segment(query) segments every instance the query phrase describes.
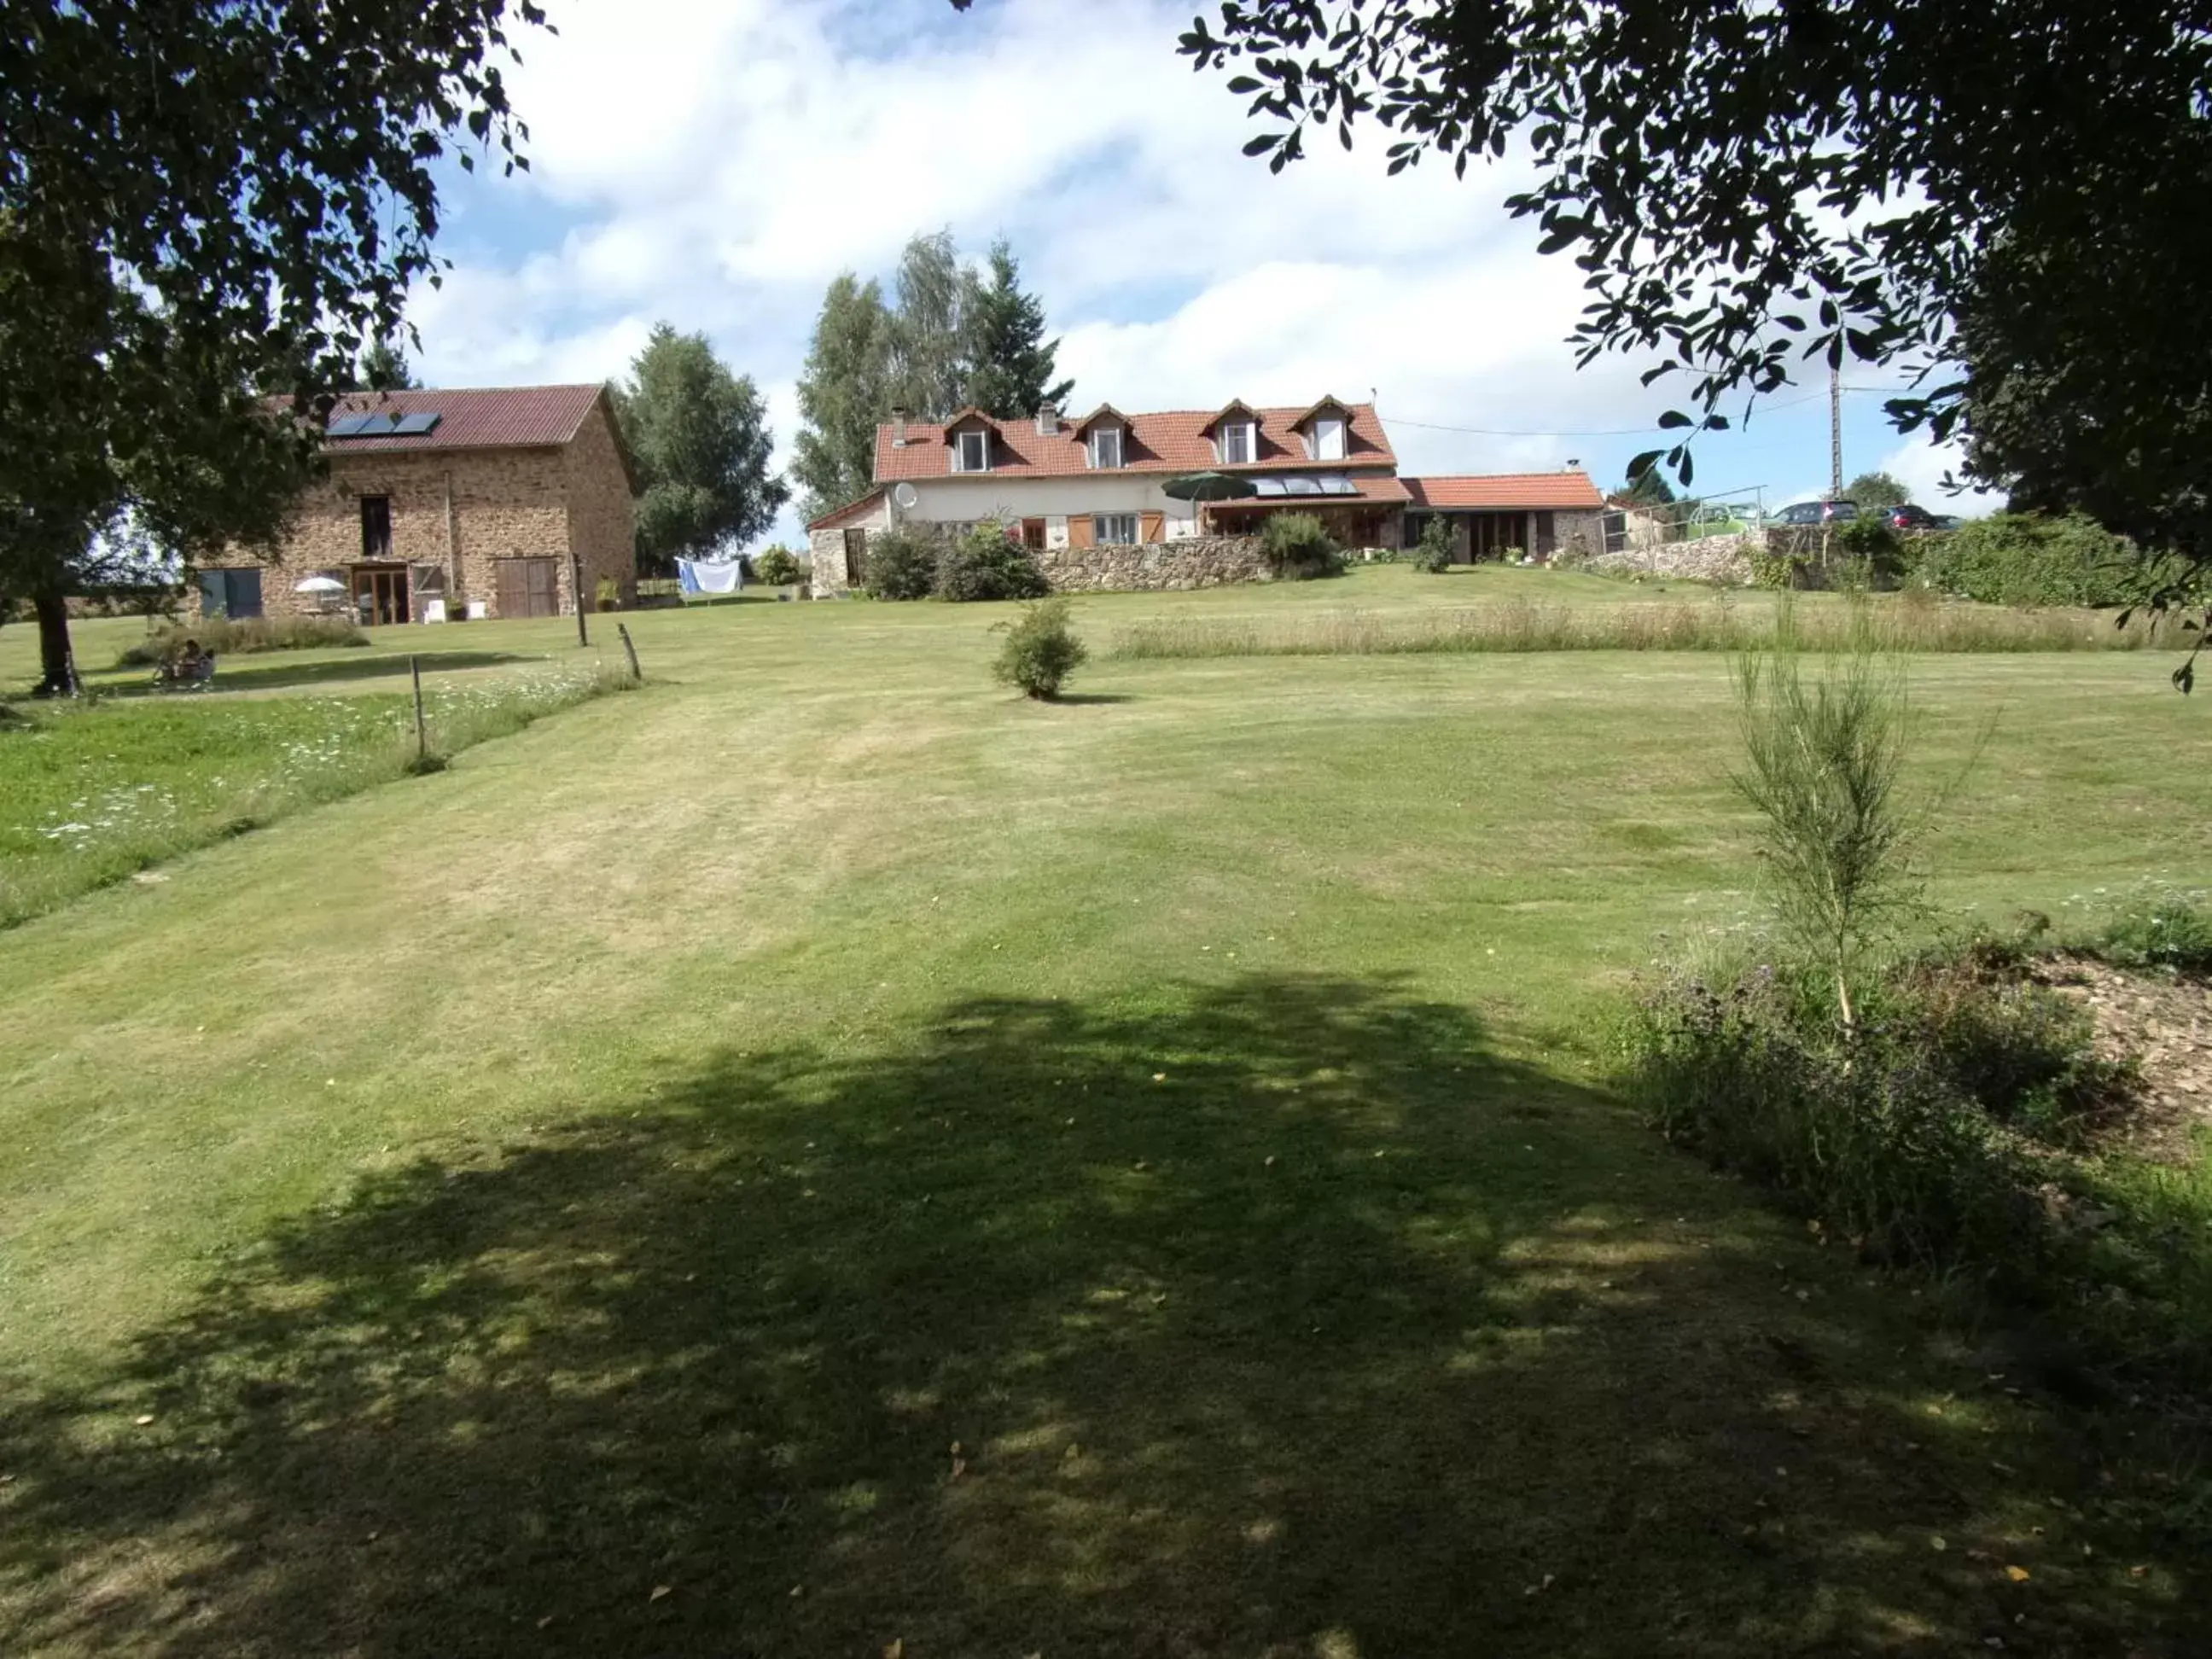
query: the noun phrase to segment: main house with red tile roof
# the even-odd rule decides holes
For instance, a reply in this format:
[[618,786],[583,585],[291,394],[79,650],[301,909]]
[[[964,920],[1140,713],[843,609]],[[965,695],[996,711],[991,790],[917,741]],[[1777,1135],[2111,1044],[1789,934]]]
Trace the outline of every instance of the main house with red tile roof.
[[[952,536],[994,520],[1036,550],[1173,542],[1200,535],[1253,533],[1267,516],[1287,510],[1315,514],[1346,547],[1387,549],[1402,545],[1409,507],[1449,514],[1464,557],[1493,556],[1507,544],[1544,553],[1563,544],[1554,513],[1602,504],[1585,475],[1526,475],[1530,501],[1519,504],[1513,488],[1498,489],[1477,506],[1468,490],[1481,479],[1400,479],[1395,451],[1375,407],[1325,397],[1307,406],[1257,406],[1236,399],[1218,410],[1125,413],[1108,403],[1075,417],[1048,406],[1034,416],[1005,420],[969,407],[941,422],[915,422],[897,415],[876,431],[873,488],[861,497],[811,521],[812,583],[817,594],[838,593],[864,583],[867,538],[895,525],[924,526]],[[1196,505],[1167,494],[1170,481],[1195,472],[1221,472],[1249,479],[1252,495]],[[1433,503],[1414,493],[1425,482],[1442,485]]]
[[246,617],[343,612],[368,625],[475,617],[508,617],[574,614],[580,592],[588,606],[605,580],[629,597],[635,592],[634,469],[603,385],[369,392],[343,398],[330,415],[325,445],[327,474],[303,495],[279,557],[264,562],[240,556],[200,568],[202,612]]

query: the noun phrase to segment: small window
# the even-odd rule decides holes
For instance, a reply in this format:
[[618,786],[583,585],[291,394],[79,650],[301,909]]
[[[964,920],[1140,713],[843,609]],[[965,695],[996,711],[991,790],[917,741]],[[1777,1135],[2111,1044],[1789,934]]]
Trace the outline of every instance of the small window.
[[977,472],[988,471],[989,467],[988,447],[989,434],[982,430],[965,430],[957,434],[957,470],[963,472]]
[[1093,515],[1094,540],[1102,544],[1135,544],[1139,539],[1138,519],[1133,514]]
[[1342,460],[1346,452],[1345,422],[1340,417],[1325,416],[1316,419],[1312,428],[1316,459],[1325,460]]
[[390,560],[392,544],[390,497],[382,495],[361,497],[362,557],[368,562]]
[[1231,465],[1249,463],[1254,459],[1253,428],[1249,422],[1228,424],[1222,428],[1221,447],[1223,463]]
[[1123,466],[1122,452],[1123,434],[1118,426],[1103,425],[1092,430],[1092,467],[1103,470],[1116,470]]

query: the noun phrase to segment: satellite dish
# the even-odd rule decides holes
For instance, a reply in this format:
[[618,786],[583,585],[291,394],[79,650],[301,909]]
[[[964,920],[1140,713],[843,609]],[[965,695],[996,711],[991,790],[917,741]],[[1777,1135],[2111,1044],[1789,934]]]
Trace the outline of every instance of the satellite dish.
[[892,500],[902,511],[910,511],[917,506],[920,499],[918,493],[910,483],[900,482],[892,491]]

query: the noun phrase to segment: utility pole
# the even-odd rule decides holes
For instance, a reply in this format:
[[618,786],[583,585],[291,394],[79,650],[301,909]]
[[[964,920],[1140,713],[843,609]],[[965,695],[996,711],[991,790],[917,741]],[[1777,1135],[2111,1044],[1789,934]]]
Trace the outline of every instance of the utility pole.
[[1843,453],[1840,420],[1840,363],[1835,362],[1832,364],[1830,389],[1832,455],[1831,498],[1841,498],[1844,488]]

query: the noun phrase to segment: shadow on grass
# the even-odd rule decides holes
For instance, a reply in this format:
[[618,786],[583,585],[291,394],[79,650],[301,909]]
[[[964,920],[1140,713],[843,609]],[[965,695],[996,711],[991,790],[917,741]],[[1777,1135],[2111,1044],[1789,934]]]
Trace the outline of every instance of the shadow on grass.
[[1963,1651],[2031,1613],[2049,1651],[2118,1652],[2086,1592],[2064,1623],[1962,1553],[1976,1519],[1922,1443],[1949,1432],[1856,1384],[1895,1363],[1843,1318],[1777,1297],[1753,1313],[1727,1236],[1644,1225],[1602,1199],[1636,1157],[1664,1201],[1679,1174],[1609,1107],[1494,1057],[1469,1016],[1371,984],[1254,977],[1136,1012],[1027,1000],[957,1004],[903,1048],[851,1059],[794,1048],[722,1054],[610,1112],[489,1152],[416,1162],[246,1250],[123,1371],[68,1397],[14,1398],[0,1427],[0,1647],[174,1655],[877,1655],[1304,1656]]
[[[373,679],[409,678],[410,657],[360,651],[339,659],[306,662],[284,660],[280,653],[223,659],[216,680],[202,689],[156,688],[148,675],[101,686],[102,694],[125,697],[149,696],[210,697],[234,692],[286,689]],[[495,651],[436,651],[416,653],[426,678],[434,674],[544,659],[538,654]]]
[[1099,693],[1062,693],[1049,701],[1062,706],[1103,706],[1125,704],[1137,700],[1130,694]]

